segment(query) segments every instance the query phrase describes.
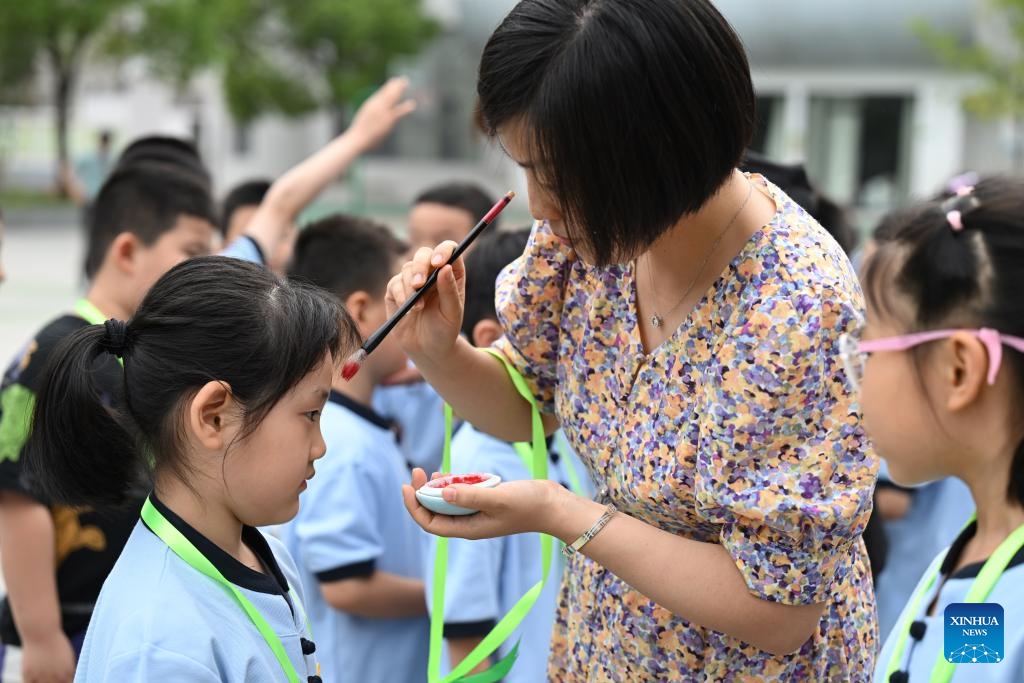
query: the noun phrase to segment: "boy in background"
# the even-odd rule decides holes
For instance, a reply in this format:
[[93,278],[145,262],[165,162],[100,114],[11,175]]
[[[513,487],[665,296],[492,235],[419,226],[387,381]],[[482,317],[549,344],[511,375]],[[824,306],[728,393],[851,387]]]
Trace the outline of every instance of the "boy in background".
[[[422,549],[425,536],[405,510],[400,489],[410,476],[390,421],[371,407],[373,391],[384,378],[406,366],[406,357],[394,337],[388,337],[370,354],[355,377],[346,382],[338,376],[320,419],[327,450],[300,501],[298,516],[282,528],[282,537],[303,574],[307,608],[326,680],[350,680],[368,683],[414,682],[426,680],[428,627],[422,577]],[[385,287],[402,262],[407,246],[393,237],[385,227],[357,218],[335,215],[304,228],[297,241],[289,276],[312,282],[341,299],[365,339],[386,320]]]
[[[415,367],[411,365],[386,381],[374,394],[374,407],[382,414],[393,418],[400,427],[400,446],[409,464],[433,473],[440,468],[444,434],[443,403],[433,388],[424,382]],[[496,200],[482,188],[474,184],[454,182],[432,187],[421,193],[414,201],[408,217],[409,249],[410,255],[421,247],[432,248],[446,240],[461,241],[494,204]],[[494,232],[501,228],[498,216],[487,230]]]
[[[461,662],[511,608],[541,577],[540,535],[534,533],[479,540],[449,539],[444,612],[444,632],[451,666]],[[504,333],[495,311],[495,281],[501,270],[523,253],[531,230],[525,229],[512,232],[492,232],[482,237],[466,260],[466,296],[462,332],[476,347],[488,347]],[[551,637],[564,563],[556,548],[553,555],[551,573],[538,601],[520,626],[497,652],[502,658],[521,637],[518,660],[503,681],[507,683],[530,683],[546,680]],[[464,422],[453,438],[451,453],[453,473],[483,471],[500,475],[503,481],[531,478],[530,469],[512,445],[477,430]],[[570,482],[580,480],[584,495],[593,495],[593,486],[563,438],[549,440],[548,477],[570,488]],[[428,536],[427,587],[431,586],[437,537]],[[485,661],[475,671],[486,668]]]
[[224,244],[230,244],[244,233],[246,227],[265,198],[271,186],[270,180],[249,180],[239,184],[228,192],[222,203],[222,215],[220,225]]
[[[26,438],[40,374],[52,350],[72,331],[113,318],[129,319],[152,284],[171,267],[190,257],[209,253],[213,242],[215,218],[212,200],[204,181],[180,165],[140,161],[116,169],[102,187],[91,209],[86,267],[90,285],[86,296],[75,304],[74,313],[61,315],[42,327],[5,374],[0,395],[0,551],[8,593],[0,609],[0,680],[71,681],[91,611],[100,589],[137,520],[144,492],[117,510],[76,509],[51,505],[37,494],[21,474],[20,455]],[[122,371],[114,357],[104,354],[94,365],[108,405],[116,406],[122,385]]]

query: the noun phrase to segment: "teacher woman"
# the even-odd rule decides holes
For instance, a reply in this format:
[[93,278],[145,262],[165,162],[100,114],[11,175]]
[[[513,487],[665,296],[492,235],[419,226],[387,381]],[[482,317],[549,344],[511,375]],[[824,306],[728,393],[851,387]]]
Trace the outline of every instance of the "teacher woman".
[[[861,534],[869,514],[876,467],[836,354],[838,337],[856,326],[863,305],[856,277],[841,249],[820,226],[772,183],[736,170],[755,123],[755,99],[744,49],[731,27],[707,0],[522,0],[494,31],[481,58],[478,87],[480,125],[526,172],[531,213],[538,219],[526,251],[499,279],[498,308],[506,333],[496,346],[526,378],[554,430],[559,424],[605,493],[601,501],[587,501],[548,481],[516,481],[488,490],[453,485],[445,498],[482,512],[458,518],[432,514],[417,504],[412,490],[426,481],[420,470],[403,493],[412,516],[430,533],[471,539],[538,530],[580,547],[569,562],[553,639],[549,676],[551,681],[869,681],[877,640],[871,578]],[[460,338],[464,273],[462,261],[442,268],[437,286],[395,330],[422,374],[461,415],[482,430],[513,442],[530,439],[529,409],[496,359]],[[388,305],[393,312],[455,248],[446,243],[420,251],[389,284]]]

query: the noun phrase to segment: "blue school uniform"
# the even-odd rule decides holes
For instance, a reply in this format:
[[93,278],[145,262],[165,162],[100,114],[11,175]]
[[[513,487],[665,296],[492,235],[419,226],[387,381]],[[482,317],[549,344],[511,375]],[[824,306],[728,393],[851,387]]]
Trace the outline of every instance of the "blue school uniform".
[[373,407],[376,412],[396,422],[399,428],[399,446],[409,466],[423,468],[428,475],[441,469],[444,438],[443,400],[427,382],[419,382],[414,384],[378,387],[373,394]]
[[[913,500],[905,517],[883,523],[888,542],[888,553],[884,570],[876,576],[875,586],[880,636],[883,642],[890,632],[931,560],[952,542],[975,508],[969,489],[962,481],[951,476],[909,490]],[[879,472],[879,486],[885,486],[888,478],[884,461]]]
[[[908,636],[903,654],[897,665],[897,671],[908,675],[897,674],[897,678],[905,683],[929,683],[936,660],[944,651],[944,611],[949,604],[964,602],[983,564],[975,563],[952,572],[966,544],[976,532],[976,523],[972,522],[956,539],[948,550],[934,559],[913,594],[922,589],[936,567],[940,571],[930,589],[925,592],[912,619],[907,619],[911,604],[906,605],[896,627],[889,635],[876,662],[875,683],[889,683],[890,679],[886,674],[905,623],[920,622],[913,632],[920,637]],[[997,603],[1004,608],[1004,652],[999,654],[1001,661],[997,663],[966,663],[957,665],[952,678],[952,683],[1020,683],[1024,678],[1024,620],[1020,616],[1024,611],[1024,549],[1017,552],[984,602]]]
[[222,250],[219,255],[238,259],[264,265],[266,264],[266,259],[259,244],[251,237],[247,235],[242,235]]
[[[539,534],[530,533],[472,541],[453,538],[449,540],[444,613],[444,634],[446,638],[485,636],[493,627],[541,577],[541,556]],[[503,680],[507,683],[533,683],[546,680],[551,637],[564,563],[556,546],[548,581],[533,608],[520,626],[498,651],[499,656],[504,657],[518,640],[519,655],[513,668]],[[452,444],[452,472],[484,471],[500,475],[503,481],[530,479],[530,471],[512,446],[464,424],[454,436]],[[569,479],[564,470],[571,453],[559,453],[552,448],[548,477],[566,485]],[[426,582],[429,609],[437,539],[431,535],[428,542]],[[442,658],[442,668],[447,673],[451,668],[446,646]],[[589,480],[584,473],[580,479],[588,485]],[[585,472],[581,465],[577,465],[577,472]]]
[[[75,677],[77,683],[177,681],[202,682],[274,683],[287,679],[266,640],[226,589],[180,558],[141,521],[136,526],[101,591],[88,628]],[[264,564],[268,574],[256,572],[225,553],[151,495],[152,504],[255,606],[281,641],[291,663],[303,681],[316,674],[316,655],[304,655],[303,641],[313,642],[306,624],[297,569],[281,543],[250,527],[243,528],[243,539]],[[288,592],[289,584],[294,588],[296,600]]]
[[317,472],[300,498],[299,514],[282,529],[282,538],[300,565],[309,614],[317,641],[325,681],[357,681],[361,683],[412,683],[426,680],[429,622],[426,616],[397,619],[362,618],[333,608],[323,598],[319,584],[350,578],[370,576],[376,569],[416,580],[422,578],[422,549],[426,535],[416,526],[403,504],[400,485],[409,481],[409,474],[388,421],[371,410],[334,391],[321,415],[321,426],[327,446],[327,455],[316,463]]

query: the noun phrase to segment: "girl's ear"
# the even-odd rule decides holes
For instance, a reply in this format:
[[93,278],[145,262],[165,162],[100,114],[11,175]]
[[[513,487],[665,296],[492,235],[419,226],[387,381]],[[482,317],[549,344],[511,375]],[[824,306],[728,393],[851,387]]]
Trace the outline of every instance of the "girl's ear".
[[991,360],[983,343],[975,336],[967,332],[957,332],[948,341],[944,358],[947,364],[943,377],[948,388],[947,409],[954,412],[968,407],[977,400],[986,383]]
[[231,392],[229,384],[219,381],[210,381],[200,388],[189,403],[187,418],[188,427],[197,443],[209,451],[223,451],[234,436],[234,426],[238,406]]

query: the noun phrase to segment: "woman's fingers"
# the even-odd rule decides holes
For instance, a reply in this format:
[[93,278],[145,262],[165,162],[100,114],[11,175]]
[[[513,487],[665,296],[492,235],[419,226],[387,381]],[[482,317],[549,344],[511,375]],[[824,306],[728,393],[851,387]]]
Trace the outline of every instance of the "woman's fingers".
[[416,489],[417,489],[424,485],[427,481],[427,477],[425,472],[422,468],[416,467],[412,471],[411,485]]

